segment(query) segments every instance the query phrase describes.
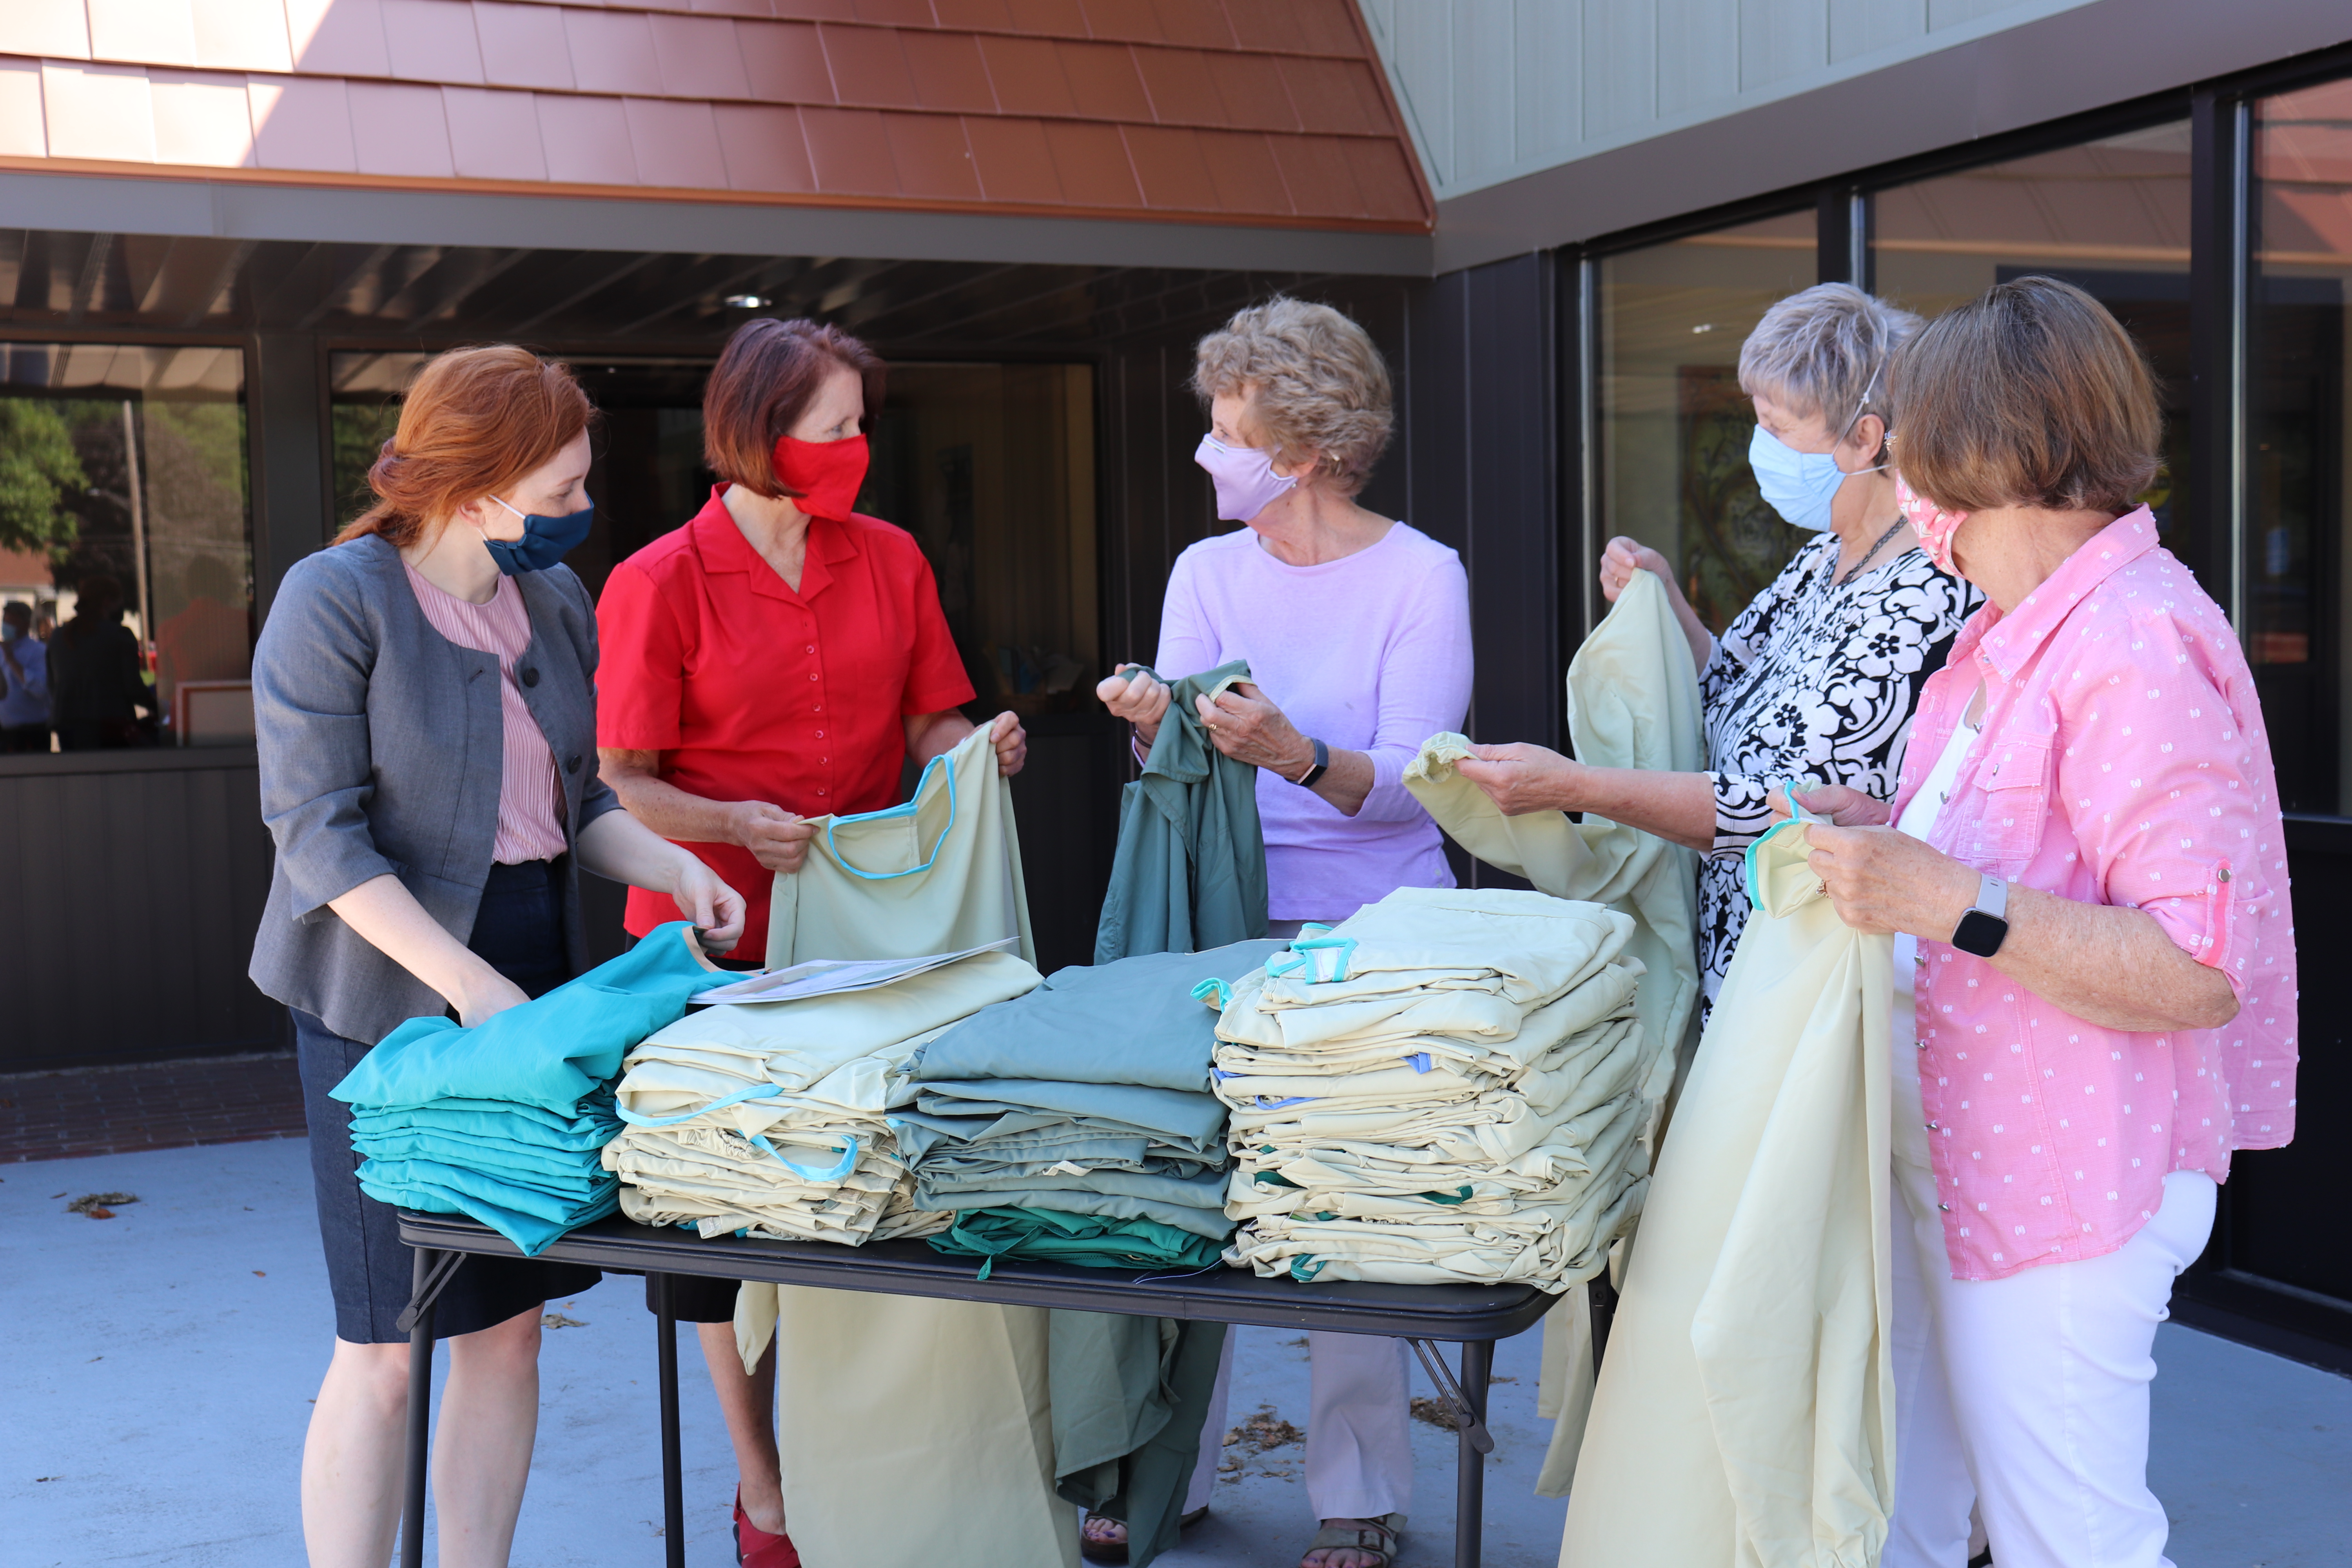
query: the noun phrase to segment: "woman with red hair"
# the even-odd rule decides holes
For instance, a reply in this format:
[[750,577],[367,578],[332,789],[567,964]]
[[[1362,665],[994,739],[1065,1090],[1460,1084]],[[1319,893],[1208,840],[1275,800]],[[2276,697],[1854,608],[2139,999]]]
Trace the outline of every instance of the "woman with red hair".
[[[744,902],[699,860],[657,837],[623,811],[594,763],[596,628],[585,586],[559,560],[587,531],[591,406],[567,367],[509,345],[457,350],[429,362],[408,390],[396,431],[368,475],[378,503],[287,575],[256,648],[254,676],[262,806],[278,854],[250,972],[257,986],[292,1010],[338,1338],[306,1437],[302,1482],[305,1541],[313,1568],[379,1568],[391,1555],[401,1511],[410,1337],[395,1321],[411,1292],[412,1262],[390,1206],[361,1192],[346,1105],[329,1094],[383,1036],[411,1016],[453,1009],[467,1027],[565,982],[589,965],[577,895],[579,868],[663,894],[721,951],[740,937]],[[436,1301],[435,1329],[452,1352],[433,1471],[444,1567],[506,1563],[533,1447],[542,1302],[589,1288],[598,1273],[575,1267],[483,1257],[467,1258]]]

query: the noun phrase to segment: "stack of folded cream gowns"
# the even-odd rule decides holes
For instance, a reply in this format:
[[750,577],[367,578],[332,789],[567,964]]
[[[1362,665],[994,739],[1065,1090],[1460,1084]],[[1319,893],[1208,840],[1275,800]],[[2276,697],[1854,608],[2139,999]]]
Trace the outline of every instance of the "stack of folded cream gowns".
[[1029,994],[982,1011],[921,1045],[908,1071],[919,1097],[900,1117],[902,1142],[915,1153],[915,1206],[957,1214],[955,1228],[933,1246],[971,1256],[1044,1258],[1067,1261],[1200,1267],[1213,1264],[1232,1226],[1224,1212],[1225,1109],[1208,1089],[1216,985],[1229,985],[1283,948],[1263,939],[1193,953],[1154,953],[1059,971]]
[[622,1212],[640,1223],[691,1226],[707,1237],[728,1233],[858,1245],[869,1239],[927,1235],[948,1226],[950,1215],[919,1209],[898,1114],[915,1096],[905,1071],[911,1057],[947,1026],[984,1007],[1021,995],[1039,984],[1038,973],[1018,956],[990,951],[870,989],[786,1001],[715,1005],[692,1012],[631,1050],[617,1093],[617,1115],[628,1126],[603,1152],[604,1167],[619,1177]]
[[686,921],[659,927],[628,952],[555,989],[468,1028],[443,1016],[411,1018],[380,1041],[330,1093],[354,1107],[350,1125],[362,1190],[381,1201],[424,1211],[463,1214],[492,1226],[532,1257],[572,1228],[614,1212],[614,1181],[599,1163],[599,1152],[618,1129],[612,1084],[626,1048],[682,1015],[690,994],[721,978],[703,958]]
[[1226,1259],[1266,1275],[1412,1283],[1527,1281],[1556,1292],[1594,1274],[1640,1203],[1648,1166],[1639,1139],[1671,1079],[1671,1058],[1635,1016],[1641,963],[1622,954],[1634,921],[1602,906],[1526,891],[1403,889],[1326,932],[1311,931],[1234,988],[1216,1027],[1215,1094],[1231,1108],[1234,1151],[1227,1214],[1242,1223]]

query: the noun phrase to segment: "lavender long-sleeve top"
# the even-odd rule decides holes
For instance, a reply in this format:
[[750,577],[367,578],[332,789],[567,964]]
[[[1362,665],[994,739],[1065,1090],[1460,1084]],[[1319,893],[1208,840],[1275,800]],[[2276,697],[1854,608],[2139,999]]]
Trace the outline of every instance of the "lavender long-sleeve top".
[[1401,783],[1402,770],[1429,734],[1463,728],[1474,678],[1466,576],[1456,552],[1399,521],[1374,545],[1339,560],[1307,567],[1287,565],[1263,548],[1248,527],[1193,543],[1179,556],[1169,581],[1155,670],[1170,681],[1246,658],[1256,683],[1302,732],[1333,748],[1363,752],[1372,760],[1374,785],[1359,814],[1350,818],[1310,791],[1261,771],[1255,788],[1267,853],[1270,919],[1336,921],[1402,887],[1454,887],[1439,829]]

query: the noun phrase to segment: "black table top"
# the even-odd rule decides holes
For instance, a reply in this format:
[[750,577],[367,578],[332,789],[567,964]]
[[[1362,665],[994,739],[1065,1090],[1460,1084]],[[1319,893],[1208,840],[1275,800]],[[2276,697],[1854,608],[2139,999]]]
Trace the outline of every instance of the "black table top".
[[[859,1247],[721,1237],[706,1241],[678,1228],[644,1226],[615,1215],[572,1231],[538,1256],[543,1259],[634,1273],[667,1273],[896,1294],[1265,1326],[1453,1341],[1488,1341],[1513,1336],[1532,1326],[1559,1299],[1530,1285],[1405,1285],[1363,1282],[1304,1282],[1223,1267],[1180,1276],[999,1258],[987,1279],[978,1279],[979,1261],[939,1253],[920,1240],[873,1243]],[[414,1247],[518,1257],[520,1249],[488,1227],[463,1217],[401,1210],[400,1238]]]

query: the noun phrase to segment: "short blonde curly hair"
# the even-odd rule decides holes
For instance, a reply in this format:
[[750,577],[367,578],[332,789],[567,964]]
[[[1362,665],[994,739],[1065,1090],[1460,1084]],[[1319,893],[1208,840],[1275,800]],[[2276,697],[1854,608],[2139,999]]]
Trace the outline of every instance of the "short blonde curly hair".
[[1328,306],[1280,296],[1242,310],[1198,344],[1192,386],[1204,404],[1220,395],[1244,395],[1252,418],[1273,440],[1276,456],[1286,462],[1314,453],[1340,493],[1352,496],[1362,489],[1393,433],[1392,388],[1385,362],[1367,332],[1347,315]]

